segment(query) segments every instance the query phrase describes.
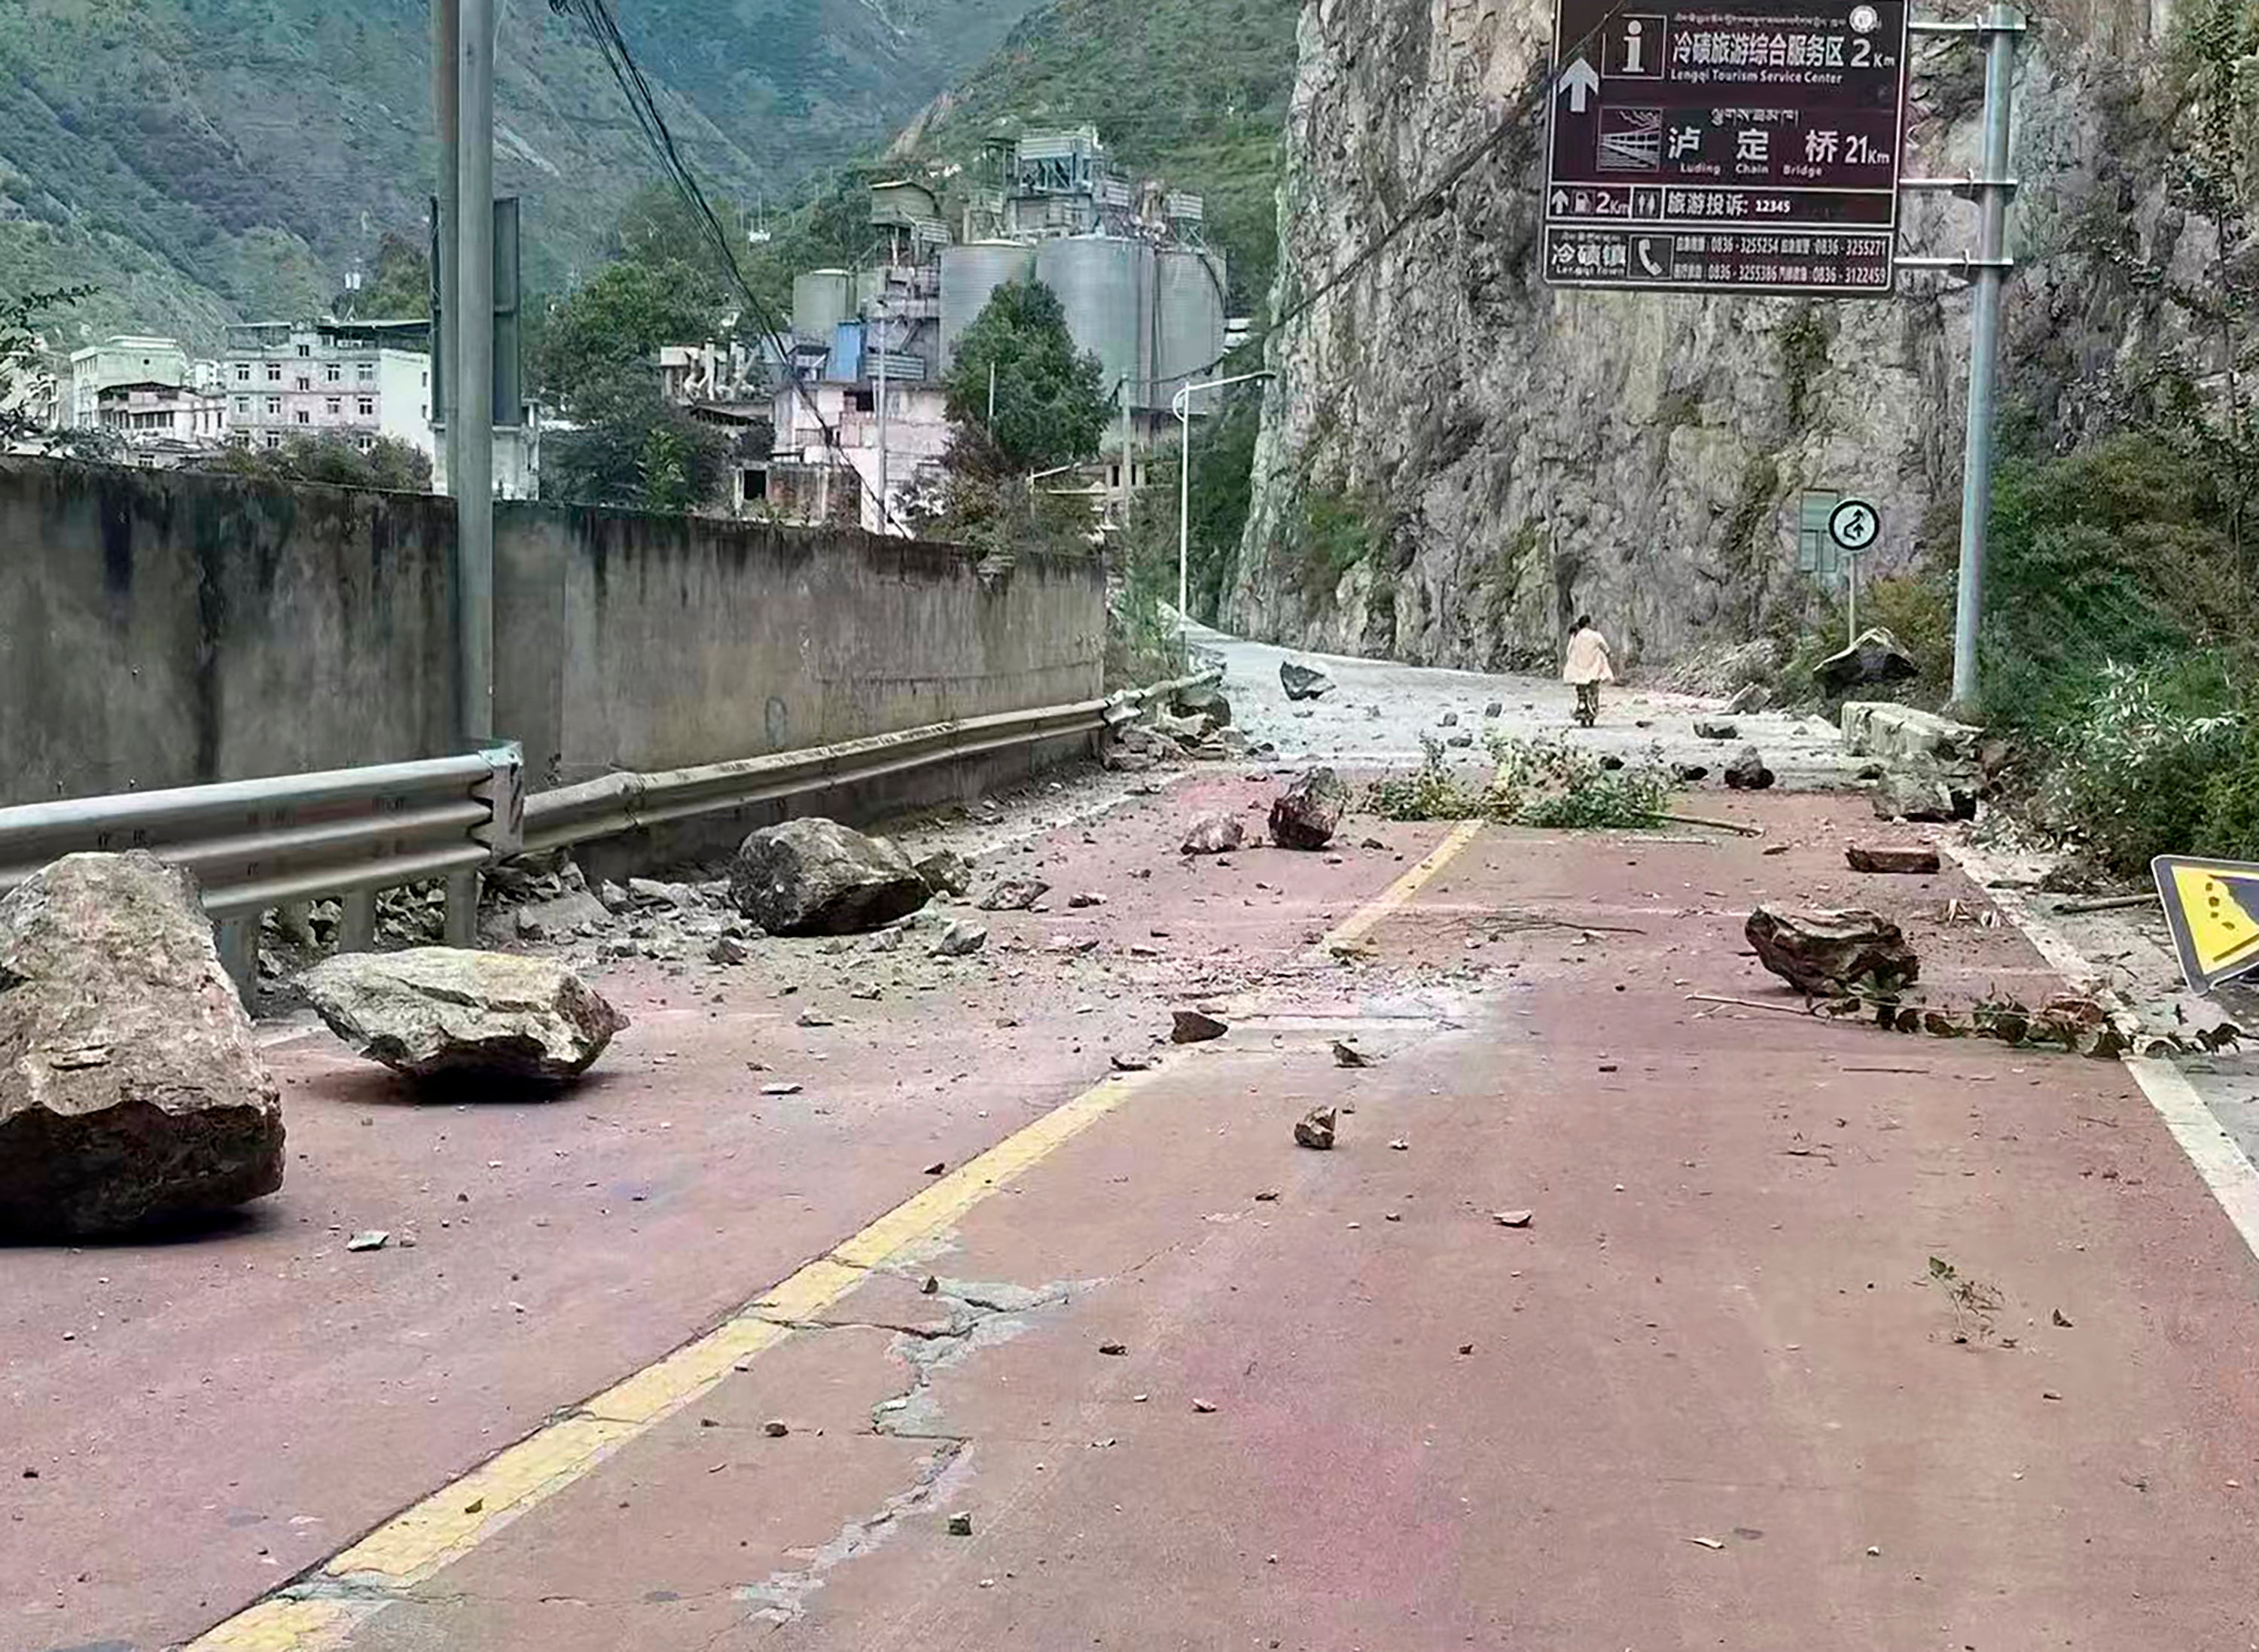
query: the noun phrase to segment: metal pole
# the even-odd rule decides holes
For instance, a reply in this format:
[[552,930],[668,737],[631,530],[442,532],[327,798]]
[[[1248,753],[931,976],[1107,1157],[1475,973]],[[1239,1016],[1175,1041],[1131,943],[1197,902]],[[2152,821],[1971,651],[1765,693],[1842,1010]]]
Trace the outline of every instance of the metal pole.
[[1119,501],[1117,520],[1125,530],[1129,523],[1132,494],[1131,466],[1132,460],[1131,411],[1126,376],[1122,386],[1122,415],[1121,459],[1119,475]]
[[453,416],[456,388],[458,303],[457,272],[459,241],[458,150],[460,137],[457,62],[459,33],[459,0],[431,0],[434,110],[439,154],[436,188],[437,244],[434,274],[440,317],[431,342],[434,373],[431,418],[441,430],[448,493],[458,492],[461,468],[454,440],[460,426]]
[[2016,38],[2025,26],[2024,16],[2013,6],[1999,3],[1989,6],[1979,25],[1986,48],[1982,172],[1977,184],[1980,224],[1971,324],[1963,508],[1951,701],[1965,714],[1975,711],[1979,693],[1978,649],[1992,480],[1992,444],[2000,313],[2006,269],[2006,212],[2013,185],[2010,176],[2010,108]]
[[[470,747],[490,744],[493,734],[493,223],[494,0],[459,0],[458,76],[458,250],[453,447],[461,465],[456,480],[458,630],[462,739]],[[449,879],[445,934],[451,945],[476,944],[477,874],[470,872]]]
[[1179,544],[1178,605],[1181,626],[1189,626],[1188,595],[1189,463],[1189,397],[1191,386],[1181,388],[1172,401],[1180,424]]
[[873,319],[880,324],[875,353],[877,380],[876,386],[878,501],[879,514],[878,532],[883,536],[889,531],[887,502],[888,482],[887,380],[887,365],[883,331],[883,301],[873,301]]
[[1847,585],[1847,604],[1849,637],[1846,646],[1855,646],[1859,634],[1857,621],[1857,570],[1859,557],[1857,552],[1847,552],[1845,557]]
[[995,415],[997,367],[993,360],[988,374],[987,418],[987,428],[993,434]]

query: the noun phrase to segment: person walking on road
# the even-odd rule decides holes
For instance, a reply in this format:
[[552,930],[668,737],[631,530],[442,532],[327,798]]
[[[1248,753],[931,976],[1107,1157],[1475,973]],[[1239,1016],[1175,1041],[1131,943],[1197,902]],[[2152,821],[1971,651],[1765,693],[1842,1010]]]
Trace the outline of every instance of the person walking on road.
[[1568,641],[1563,680],[1576,687],[1576,721],[1588,728],[1595,723],[1599,710],[1600,684],[1614,681],[1607,641],[1593,624],[1590,616],[1578,616]]

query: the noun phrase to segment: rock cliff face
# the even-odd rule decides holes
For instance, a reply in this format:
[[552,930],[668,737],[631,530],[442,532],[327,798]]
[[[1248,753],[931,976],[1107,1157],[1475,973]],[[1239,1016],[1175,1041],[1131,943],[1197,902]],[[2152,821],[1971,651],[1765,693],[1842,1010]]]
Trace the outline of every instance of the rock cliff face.
[[[1589,609],[1631,661],[1665,661],[1704,643],[1743,638],[1769,615],[1808,601],[1813,579],[1799,571],[1797,519],[1805,489],[1858,491],[1880,503],[1885,525],[1873,571],[1954,549],[1959,504],[1969,296],[1956,279],[1906,272],[1896,297],[1875,300],[1711,299],[1546,288],[1536,262],[1552,7],[1543,0],[1316,0],[1304,10],[1281,196],[1280,315],[1315,291],[1503,123],[1508,134],[1355,275],[1274,331],[1254,493],[1226,621],[1253,635],[1294,644],[1464,666],[1550,666],[1569,617]],[[2001,395],[2057,440],[2083,428],[2092,375],[2155,331],[2159,316],[2102,255],[2113,244],[2201,274],[2201,251],[2163,197],[2158,55],[2170,20],[2140,0],[2084,0],[2035,21],[2020,53],[2015,89],[2013,249]],[[1963,176],[1975,167],[1983,83],[1978,52],[1959,41],[1916,37],[1906,174]],[[1975,207],[1935,193],[1906,197],[1901,251],[1959,253],[1974,243]]]

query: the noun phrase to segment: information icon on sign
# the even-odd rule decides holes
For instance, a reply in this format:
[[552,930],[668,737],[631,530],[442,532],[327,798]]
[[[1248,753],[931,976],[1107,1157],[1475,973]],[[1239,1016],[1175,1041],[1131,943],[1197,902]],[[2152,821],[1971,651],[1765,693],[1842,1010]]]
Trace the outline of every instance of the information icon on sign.
[[1628,14],[1616,18],[1607,28],[1604,45],[1602,71],[1603,78],[1660,79],[1665,77],[1668,18],[1658,14]]
[[1835,544],[1843,551],[1856,554],[1864,551],[1873,545],[1879,533],[1879,514],[1869,501],[1852,497],[1843,499],[1835,505],[1828,520],[1829,536]]

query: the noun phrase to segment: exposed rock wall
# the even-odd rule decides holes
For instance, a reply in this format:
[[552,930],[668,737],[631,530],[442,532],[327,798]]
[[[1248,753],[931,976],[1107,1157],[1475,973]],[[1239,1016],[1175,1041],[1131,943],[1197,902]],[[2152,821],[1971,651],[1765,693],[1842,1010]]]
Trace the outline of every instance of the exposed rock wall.
[[[1306,646],[1469,666],[1550,666],[1569,616],[1589,609],[1631,661],[1664,661],[1702,643],[1745,637],[1767,616],[1809,600],[1811,578],[1798,572],[1797,502],[1806,488],[1863,492],[1882,505],[1885,535],[1870,566],[1884,572],[1929,550],[1952,555],[1958,516],[1969,296],[1956,280],[1908,272],[1892,299],[1821,302],[1597,293],[1544,288],[1536,255],[1552,8],[1544,0],[1316,0],[1304,11],[1281,200],[1280,314],[1343,266],[1514,111],[1514,131],[1350,281],[1274,332],[1251,511],[1225,619],[1252,636]],[[2011,286],[2001,392],[2057,440],[2089,418],[2087,385],[2156,324],[2153,307],[2096,253],[2106,241],[2167,257],[2188,237],[2163,199],[2157,48],[2170,22],[2141,0],[2084,0],[2033,23],[2017,72],[2013,166],[2025,185],[2010,222],[2020,270]],[[1907,174],[1964,175],[1975,166],[1983,82],[1978,52],[1964,43],[1916,37]],[[1935,193],[1907,198],[1901,251],[1957,253],[1974,242],[1975,207]],[[2180,246],[2181,263],[2200,270],[2200,248]]]

